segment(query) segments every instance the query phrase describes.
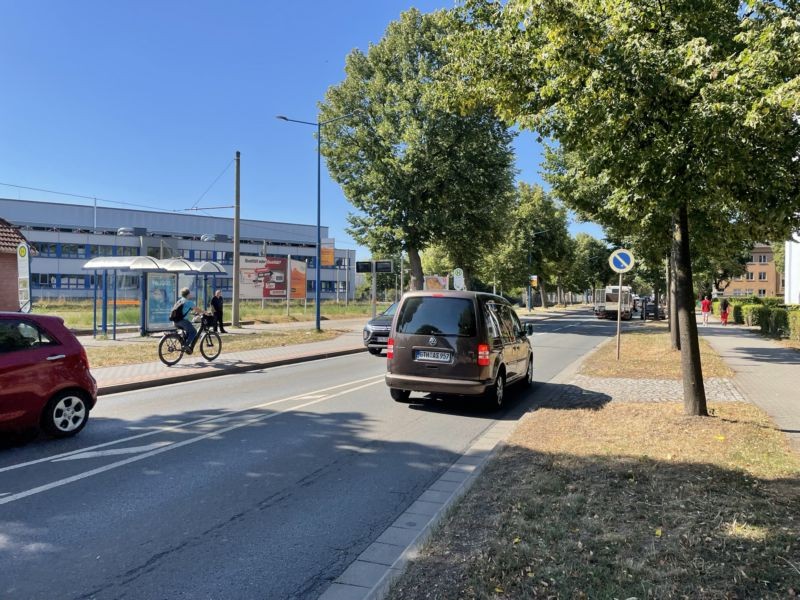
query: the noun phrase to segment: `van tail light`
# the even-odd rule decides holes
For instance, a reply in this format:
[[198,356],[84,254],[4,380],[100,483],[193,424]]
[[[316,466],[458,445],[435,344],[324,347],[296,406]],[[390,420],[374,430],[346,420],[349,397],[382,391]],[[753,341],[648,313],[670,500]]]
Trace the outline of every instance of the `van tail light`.
[[490,363],[489,356],[490,358],[489,350],[489,346],[486,344],[478,344],[478,366],[488,366]]
[[394,354],[394,342],[393,338],[389,338],[387,344],[387,354],[386,352],[387,359],[392,359]]

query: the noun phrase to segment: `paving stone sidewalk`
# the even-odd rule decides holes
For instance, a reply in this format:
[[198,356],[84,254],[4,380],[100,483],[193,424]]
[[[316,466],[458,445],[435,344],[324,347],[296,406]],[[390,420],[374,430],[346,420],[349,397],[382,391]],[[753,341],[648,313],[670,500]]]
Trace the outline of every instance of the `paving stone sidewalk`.
[[[766,339],[742,326],[724,326],[713,324],[698,327],[699,332],[735,373],[733,378],[709,378],[705,380],[706,396],[709,403],[733,401],[746,401],[754,404],[766,412],[787,436],[792,446],[800,453],[800,352],[783,346],[774,340]],[[559,406],[598,408],[609,402],[660,402],[680,400],[683,396],[682,381],[676,380],[589,377],[578,373],[578,365],[571,372],[562,374],[559,383],[539,402],[540,407]]]

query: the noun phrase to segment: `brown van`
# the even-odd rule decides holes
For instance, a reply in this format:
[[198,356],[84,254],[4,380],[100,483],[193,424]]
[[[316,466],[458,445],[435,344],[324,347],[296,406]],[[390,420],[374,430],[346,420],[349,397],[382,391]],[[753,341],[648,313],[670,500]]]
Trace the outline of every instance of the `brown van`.
[[502,406],[507,385],[516,381],[533,382],[533,354],[530,340],[531,326],[523,327],[513,308],[504,298],[492,294],[476,292],[410,292],[404,295],[394,317],[387,349],[387,369],[386,382],[395,401],[407,401],[411,391],[445,395],[484,395],[494,406]]

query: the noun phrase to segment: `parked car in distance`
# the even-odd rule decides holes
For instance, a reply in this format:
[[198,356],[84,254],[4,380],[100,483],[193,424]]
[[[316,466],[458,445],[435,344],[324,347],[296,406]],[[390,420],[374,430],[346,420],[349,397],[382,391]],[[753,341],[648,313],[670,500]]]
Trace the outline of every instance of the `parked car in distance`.
[[383,312],[367,322],[363,330],[363,341],[369,352],[374,355],[380,355],[382,350],[387,347],[392,321],[397,307],[397,303],[393,303]]
[[411,392],[424,392],[440,395],[484,396],[495,408],[504,404],[506,385],[519,381],[531,385],[533,378],[533,352],[531,343],[532,325],[524,327],[509,302],[500,296],[477,292],[426,292],[409,292],[402,299],[395,315],[387,348],[387,374],[385,379],[394,401],[407,401]]
[[0,312],[0,431],[22,431],[39,427],[53,437],[67,437],[77,434],[86,424],[97,399],[97,385],[89,369],[88,359],[84,348],[58,317],[23,313]]

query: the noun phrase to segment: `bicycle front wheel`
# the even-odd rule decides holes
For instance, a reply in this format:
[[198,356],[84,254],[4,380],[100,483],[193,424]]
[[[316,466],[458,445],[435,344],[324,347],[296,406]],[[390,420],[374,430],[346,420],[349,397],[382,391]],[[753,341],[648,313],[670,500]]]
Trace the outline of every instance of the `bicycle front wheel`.
[[221,352],[222,344],[220,336],[215,332],[207,331],[200,341],[200,349],[201,353],[206,360],[211,361],[218,357]]
[[163,337],[159,344],[158,352],[160,360],[167,366],[171,366],[179,362],[183,355],[183,340],[181,336],[176,333],[170,333]]

